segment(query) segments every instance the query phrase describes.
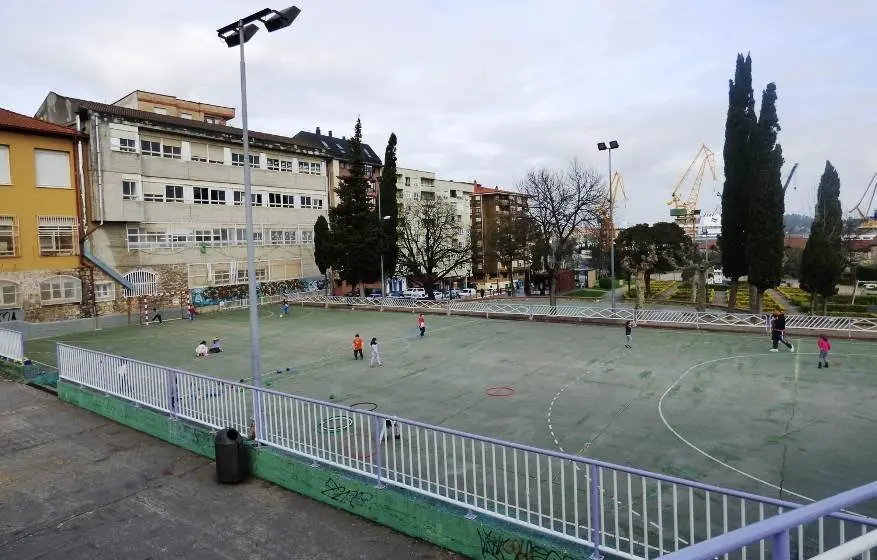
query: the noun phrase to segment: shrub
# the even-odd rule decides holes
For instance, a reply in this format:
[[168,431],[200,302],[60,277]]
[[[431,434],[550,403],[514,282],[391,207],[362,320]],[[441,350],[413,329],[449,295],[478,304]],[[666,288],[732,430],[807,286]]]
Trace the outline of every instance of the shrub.
[[[609,277],[603,277],[598,280],[598,284],[599,288],[604,290],[608,290],[612,287],[613,283]],[[617,277],[614,281],[615,288],[621,287],[621,281]]]

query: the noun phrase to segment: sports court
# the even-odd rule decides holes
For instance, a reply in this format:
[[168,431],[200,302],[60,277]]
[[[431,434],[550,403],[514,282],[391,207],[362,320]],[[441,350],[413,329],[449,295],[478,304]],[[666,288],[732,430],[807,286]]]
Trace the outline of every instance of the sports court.
[[[831,369],[817,369],[815,338],[792,339],[797,352],[770,353],[767,335],[636,328],[632,349],[625,349],[623,327],[502,320],[428,314],[426,337],[419,338],[415,313],[337,310],[295,306],[284,319],[274,305],[260,309],[264,379],[273,389],[349,405],[378,409],[389,416],[399,416],[535,446],[554,449],[792,501],[823,498],[872,480],[877,448],[867,444],[877,425],[873,404],[877,399],[877,343],[832,339]],[[248,318],[246,309],[201,316],[194,321],[175,320],[159,325],[126,327],[27,342],[27,356],[53,364],[55,340],[232,380],[249,379]],[[220,336],[225,352],[202,359],[193,357],[197,342]],[[385,367],[369,369],[368,340],[377,337]],[[357,332],[366,340],[365,361],[354,361],[350,342]]]

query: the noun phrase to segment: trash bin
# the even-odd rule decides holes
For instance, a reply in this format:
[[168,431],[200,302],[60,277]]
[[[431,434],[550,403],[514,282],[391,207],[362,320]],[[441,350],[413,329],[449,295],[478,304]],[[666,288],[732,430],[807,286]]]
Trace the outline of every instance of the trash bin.
[[215,447],[215,457],[217,473],[217,479],[219,483],[238,483],[244,481],[248,474],[248,457],[244,441],[238,431],[232,428],[225,428],[217,432],[214,439]]

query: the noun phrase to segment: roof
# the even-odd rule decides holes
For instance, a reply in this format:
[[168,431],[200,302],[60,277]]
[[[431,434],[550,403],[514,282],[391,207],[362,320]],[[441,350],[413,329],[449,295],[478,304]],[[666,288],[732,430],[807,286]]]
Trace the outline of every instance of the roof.
[[14,130],[44,135],[76,137],[81,135],[75,129],[62,126],[0,108],[0,129]]
[[[351,157],[350,141],[348,139],[325,135],[307,131],[299,131],[294,138],[315,146],[321,147],[326,150],[336,159],[344,161],[350,161]],[[382,161],[368,144],[362,143],[364,163],[376,166],[382,166]]]
[[117,103],[134,94],[141,93],[163,97],[172,99],[183,102],[216,107],[224,109],[228,109],[232,111],[237,109],[234,107],[225,106],[212,103],[190,100],[171,95],[144,90],[137,89],[130,92],[113,103]]
[[488,188],[482,186],[476,182],[474,185],[473,195],[487,195],[500,194],[518,196],[525,196],[523,193],[511,191],[503,190],[499,189],[498,187]]
[[[225,125],[210,123],[133,109],[112,105],[68,97],[56,94],[59,98],[64,99],[81,108],[96,112],[125,118],[155,122],[175,126],[220,134],[239,136],[243,133],[242,129]],[[269,142],[297,145],[323,151],[322,147],[317,144],[313,144],[296,138],[249,130],[248,132],[249,138]]]

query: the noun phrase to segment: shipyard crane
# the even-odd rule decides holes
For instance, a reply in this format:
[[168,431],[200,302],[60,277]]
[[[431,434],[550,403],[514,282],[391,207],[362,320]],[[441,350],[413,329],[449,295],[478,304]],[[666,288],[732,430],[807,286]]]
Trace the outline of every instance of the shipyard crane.
[[[872,211],[874,199],[877,194],[877,173],[875,173],[868,184],[862,196],[854,208],[848,211],[848,214],[858,213],[859,219],[863,221],[863,226],[868,227],[873,227],[877,226],[877,207]],[[863,203],[866,197],[868,197],[868,201],[867,205],[863,207]],[[865,224],[870,222],[870,225]]]
[[[783,189],[784,196],[799,164],[795,163],[792,168],[784,184]],[[796,187],[792,189],[796,190]]]
[[619,192],[621,193],[623,201],[627,202],[628,198],[626,192],[624,188],[623,178],[619,171],[615,171],[612,176],[611,185],[611,192],[612,200],[616,203],[619,199]]
[[[689,166],[674,188],[671,199],[667,204],[671,206],[670,215],[693,240],[696,235],[697,225],[701,211],[698,207],[700,191],[706,169],[710,171],[713,181],[717,181],[715,171],[715,154],[703,143]],[[695,170],[688,196],[683,199],[682,190]]]

